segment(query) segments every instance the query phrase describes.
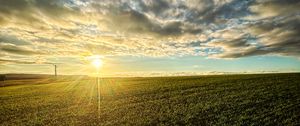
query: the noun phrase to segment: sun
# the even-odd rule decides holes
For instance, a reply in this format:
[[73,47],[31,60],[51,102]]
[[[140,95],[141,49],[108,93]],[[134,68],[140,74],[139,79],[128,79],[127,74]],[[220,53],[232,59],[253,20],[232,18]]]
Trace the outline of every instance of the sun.
[[96,68],[100,68],[102,65],[103,64],[101,59],[99,58],[95,58],[94,60],[93,58],[92,65],[95,66]]

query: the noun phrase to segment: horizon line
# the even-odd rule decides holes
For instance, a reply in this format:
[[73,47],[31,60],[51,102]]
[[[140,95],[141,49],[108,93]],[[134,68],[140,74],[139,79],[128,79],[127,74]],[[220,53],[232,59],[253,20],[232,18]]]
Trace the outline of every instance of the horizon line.
[[[199,76],[222,75],[243,75],[260,74],[281,74],[296,73],[300,73],[300,71],[286,72],[275,72],[269,71],[267,72],[212,72],[209,74],[185,74],[187,75],[181,74],[177,74],[176,76],[176,73],[172,75],[173,74],[168,75],[164,74],[158,75],[142,75],[138,76],[132,75],[108,76],[99,76],[79,74],[61,74],[56,76],[80,76],[95,77],[107,78],[118,77],[177,77],[194,76]],[[32,73],[34,74],[26,73],[0,73],[0,75],[37,75],[50,76],[54,76],[56,75],[51,74],[39,73]],[[184,73],[183,71],[182,73]]]

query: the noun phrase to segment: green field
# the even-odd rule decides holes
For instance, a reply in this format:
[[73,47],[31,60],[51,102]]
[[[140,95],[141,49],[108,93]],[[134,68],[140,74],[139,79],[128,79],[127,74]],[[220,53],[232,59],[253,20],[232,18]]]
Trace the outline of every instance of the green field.
[[300,125],[300,74],[271,74],[249,75],[228,75],[208,76],[186,77],[164,77],[142,78],[112,78],[100,79],[97,85],[97,78],[76,78],[42,79],[8,80],[4,82],[0,88],[0,125]]

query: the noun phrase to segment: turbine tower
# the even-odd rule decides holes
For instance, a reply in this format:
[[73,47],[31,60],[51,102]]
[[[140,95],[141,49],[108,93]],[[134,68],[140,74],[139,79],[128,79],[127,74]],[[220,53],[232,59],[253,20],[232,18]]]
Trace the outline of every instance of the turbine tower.
[[55,77],[57,77],[57,65],[53,64],[54,66]]

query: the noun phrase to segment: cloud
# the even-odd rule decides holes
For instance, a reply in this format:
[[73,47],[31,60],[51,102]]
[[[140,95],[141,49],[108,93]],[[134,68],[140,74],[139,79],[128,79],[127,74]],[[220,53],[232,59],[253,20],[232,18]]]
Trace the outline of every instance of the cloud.
[[167,0],[147,1],[120,1],[113,3],[110,1],[103,0],[101,3],[93,2],[92,6],[100,15],[102,22],[107,23],[108,28],[111,28],[116,31],[121,31],[129,33],[131,32],[135,33],[141,33],[159,35],[163,36],[170,35],[180,36],[186,34],[198,34],[210,27],[212,27],[216,24],[221,23],[226,23],[226,19],[233,18],[242,17],[248,13],[240,12],[248,10],[245,5],[251,2],[242,2],[237,0],[231,1],[233,0],[220,1],[216,0],[214,1],[208,0],[194,1],[196,0],[180,1]]
[[43,52],[35,51],[34,50],[34,49],[29,48],[25,46],[17,46],[12,44],[0,43],[0,51],[3,52],[15,54],[22,55],[39,55],[44,54]]
[[217,57],[226,58],[236,58],[249,56],[260,55],[264,55],[268,54],[277,55],[292,56],[299,57],[300,53],[299,49],[300,47],[300,31],[298,28],[300,25],[299,21],[300,17],[298,16],[294,16],[283,19],[271,21],[264,21],[253,24],[246,26],[247,31],[248,35],[235,39],[229,41],[221,42],[217,42],[212,45],[222,46],[225,50],[223,54],[218,54]]
[[0,47],[1,55],[7,56],[12,55],[18,55],[27,56],[31,55],[66,56],[83,56],[96,54],[103,55],[118,55],[149,56],[153,57],[172,56],[196,55],[221,58],[236,58],[259,55],[275,55],[294,56],[299,57],[299,19],[299,2],[295,0],[249,0],[245,1],[237,0],[149,0],[132,1],[126,0],[13,0],[0,0]]
[[299,10],[300,2],[297,0],[256,0],[249,8],[250,10],[253,14],[248,17],[251,19],[260,19],[271,18],[279,16],[283,16],[288,15],[286,16],[297,14],[299,14]]
[[3,34],[0,34],[0,43],[10,43],[16,45],[30,45],[31,43],[27,41],[20,39],[19,39],[15,36]]
[[35,64],[35,62],[25,61],[15,60],[1,59],[0,60],[0,64],[10,64],[8,63],[16,64],[14,63],[21,64]]
[[169,20],[160,20],[156,18],[158,17],[151,17],[150,14],[144,13],[136,10],[130,9],[126,9],[128,10],[123,10],[119,12],[114,12],[102,15],[103,16],[105,17],[104,23],[109,30],[121,32],[127,34],[138,34],[149,35],[153,35],[156,37],[160,37],[176,35],[180,35],[188,33],[189,34],[196,34],[202,32],[201,28],[196,26],[192,24],[181,22],[183,21]]
[[35,30],[39,30],[52,29],[50,28],[54,26],[53,25],[61,27],[70,27],[75,25],[67,19],[71,16],[75,17],[74,16],[78,17],[77,13],[81,13],[79,9],[75,7],[69,7],[68,4],[67,0],[50,0],[52,1],[46,0],[8,0],[10,1],[4,0],[0,0],[1,5],[0,6],[0,10],[1,24],[5,27],[9,28],[14,27],[28,27],[28,29]]
[[8,59],[4,59],[0,58],[0,64],[56,64],[58,63],[49,62],[38,59],[34,60],[36,61],[31,61],[19,59],[19,60]]
[[[14,16],[18,16],[19,18],[28,19],[30,18],[26,16],[22,15],[24,14],[20,14],[20,13],[24,12],[22,13],[30,11],[29,3],[27,1],[23,0],[13,0],[9,1],[5,0],[1,0],[0,3],[1,1],[0,8],[0,14],[2,21],[2,23],[6,21],[6,22],[10,21],[10,17],[11,18]],[[31,19],[31,16],[30,17]]]

